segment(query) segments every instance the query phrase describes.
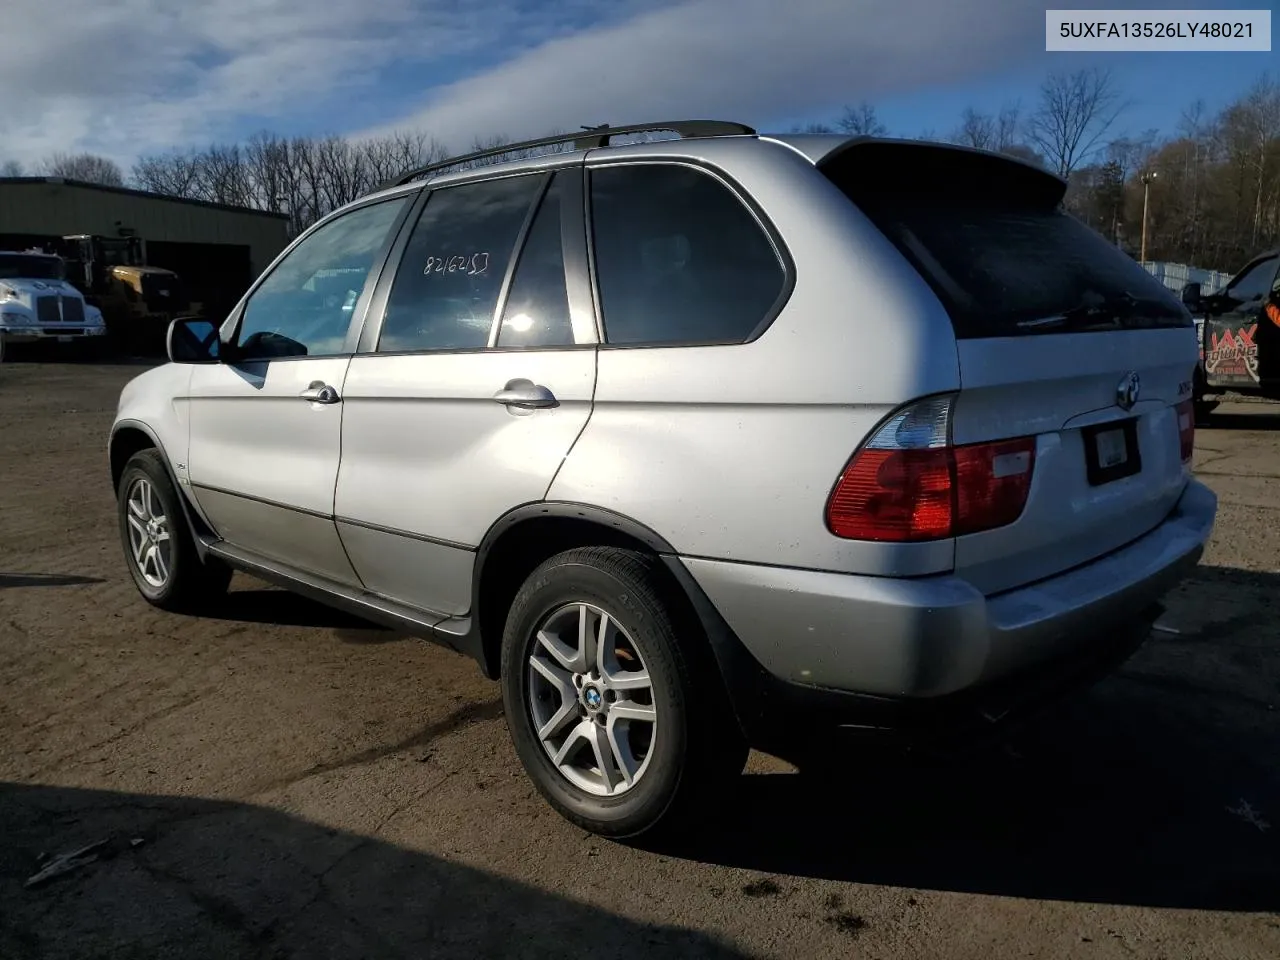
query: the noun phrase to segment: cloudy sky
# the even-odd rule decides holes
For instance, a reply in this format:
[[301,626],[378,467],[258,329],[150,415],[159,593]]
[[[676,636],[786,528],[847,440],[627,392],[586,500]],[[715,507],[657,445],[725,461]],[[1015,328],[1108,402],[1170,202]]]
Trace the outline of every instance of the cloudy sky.
[[[1239,94],[1272,62],[1273,54],[1066,55],[1044,53],[1044,5],[1025,0],[366,0],[57,0],[4,0],[0,157],[30,164],[54,151],[87,150],[111,156],[127,167],[140,154],[241,138],[264,128],[281,134],[378,132],[394,128],[423,129],[454,149],[466,149],[476,136],[535,136],[552,128],[702,116],[740,120],[768,130],[838,115],[842,106],[865,98],[876,103],[895,133],[946,132],[967,104],[993,110],[1013,98],[1029,104],[1047,71],[1083,65],[1113,66],[1131,101],[1129,126],[1172,128],[1186,102],[1203,96],[1213,108]],[[1200,0],[1198,8],[1249,6]],[[1059,0],[1057,8],[1104,6]],[[1139,0],[1126,7],[1168,7]]]

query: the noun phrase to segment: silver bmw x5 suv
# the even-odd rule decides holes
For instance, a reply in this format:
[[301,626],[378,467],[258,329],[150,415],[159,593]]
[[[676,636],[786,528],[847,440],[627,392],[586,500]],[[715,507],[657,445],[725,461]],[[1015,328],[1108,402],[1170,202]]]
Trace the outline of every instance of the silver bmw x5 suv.
[[1063,181],[1008,157],[934,144],[833,136],[765,136],[724,121],[653,124],[680,137],[623,144],[610,139],[652,128],[614,127],[518,145],[524,160],[472,155],[420,170],[332,214],[294,240],[218,328],[198,318],[173,322],[168,362],[125,386],[109,441],[126,563],[145,600],[162,608],[213,611],[235,568],[457,649],[501,683],[509,729],[524,768],[550,803],[573,822],[606,836],[634,836],[690,813],[718,780],[740,774],[749,744],[809,764],[817,743],[854,735],[921,741],[1017,715],[1123,661],[1146,636],[1162,595],[1197,564],[1215,519],[1216,496],[1192,477],[1194,328],[1184,306],[1131,260],[1062,209]]

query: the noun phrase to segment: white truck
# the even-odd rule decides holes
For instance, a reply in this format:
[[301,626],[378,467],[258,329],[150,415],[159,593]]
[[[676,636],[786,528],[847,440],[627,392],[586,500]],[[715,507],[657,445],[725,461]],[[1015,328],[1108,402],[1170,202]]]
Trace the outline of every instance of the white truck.
[[96,346],[105,342],[106,327],[100,310],[86,302],[81,292],[65,279],[65,264],[61,257],[38,251],[0,251],[0,361],[4,360],[7,345],[48,341]]

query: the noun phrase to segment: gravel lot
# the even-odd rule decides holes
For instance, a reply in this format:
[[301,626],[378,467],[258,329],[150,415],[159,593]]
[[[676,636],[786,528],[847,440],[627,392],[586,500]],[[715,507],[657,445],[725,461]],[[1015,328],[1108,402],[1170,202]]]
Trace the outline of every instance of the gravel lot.
[[[194,619],[160,613],[143,603],[123,569],[104,448],[119,389],[141,366],[19,362],[0,366],[0,958],[300,957],[903,957],[1268,958],[1280,953],[1280,407],[1230,403],[1198,438],[1197,469],[1222,497],[1217,533],[1197,576],[1170,597],[1167,627],[1114,677],[1015,735],[1008,745],[948,766],[891,772],[844,759],[845,782],[815,788],[770,758],[755,756],[718,822],[671,849],[639,849],[592,839],[554,816],[525,780],[507,740],[497,691],[468,660],[238,577],[222,618]],[[27,889],[44,856],[103,841],[98,859],[63,877]]]

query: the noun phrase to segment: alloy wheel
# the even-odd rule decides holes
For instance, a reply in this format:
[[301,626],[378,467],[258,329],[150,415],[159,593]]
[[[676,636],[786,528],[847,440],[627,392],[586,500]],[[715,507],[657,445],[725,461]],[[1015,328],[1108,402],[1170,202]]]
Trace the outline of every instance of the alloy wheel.
[[169,580],[172,560],[172,542],[169,529],[169,522],[160,499],[151,481],[139,476],[130,486],[127,498],[127,519],[129,540],[133,560],[139,573],[148,585],[157,589],[163,588]]
[[621,624],[599,607],[582,601],[559,607],[546,616],[534,636],[527,665],[528,703],[535,733],[558,772],[575,786],[595,796],[615,797],[629,790],[645,775],[659,724],[651,680],[639,647]]

